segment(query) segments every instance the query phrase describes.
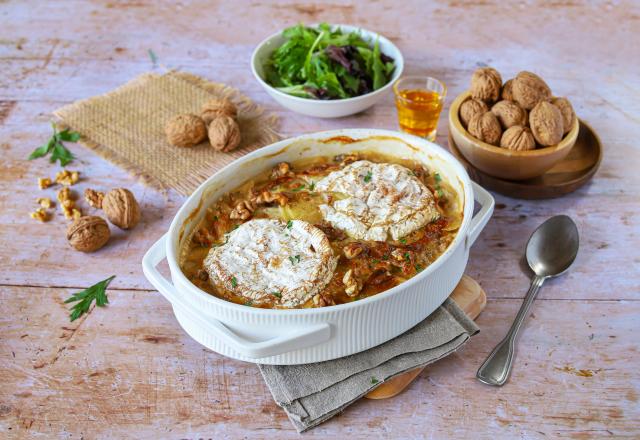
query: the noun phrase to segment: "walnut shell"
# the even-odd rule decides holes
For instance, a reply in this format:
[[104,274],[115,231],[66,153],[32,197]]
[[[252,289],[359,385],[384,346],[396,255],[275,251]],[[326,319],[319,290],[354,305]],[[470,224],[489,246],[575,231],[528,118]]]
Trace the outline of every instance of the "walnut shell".
[[531,130],[536,140],[540,145],[549,146],[559,143],[562,139],[564,131],[563,117],[559,108],[547,101],[541,101],[530,111],[529,119]]
[[491,111],[498,119],[503,129],[507,129],[515,125],[526,125],[527,121],[527,112],[514,102],[506,100],[502,100],[492,106]]
[[241,141],[241,135],[239,126],[233,118],[225,115],[221,115],[215,119],[210,123],[208,131],[210,144],[215,149],[219,151],[228,152],[237,148]]
[[521,125],[514,125],[506,130],[503,134],[500,141],[500,147],[517,151],[534,150],[536,146],[535,140],[529,128]]
[[499,98],[502,85],[502,80],[498,71],[490,67],[484,67],[476,70],[472,75],[470,92],[472,97],[487,102],[495,102]]
[[460,120],[466,128],[473,116],[487,112],[489,109],[487,105],[482,101],[474,98],[471,98],[466,100],[461,104],[459,112]]
[[110,237],[110,232],[109,227],[105,220],[97,216],[84,216],[77,219],[67,227],[67,239],[70,245],[77,250],[83,252],[93,252],[104,246],[108,241]]
[[133,194],[128,190],[124,188],[118,188],[110,190],[104,197],[102,203],[102,208],[110,222],[122,229],[130,229],[136,226],[140,220],[141,216],[141,211],[138,203]]
[[514,80],[512,88],[513,99],[523,108],[526,110],[530,110],[534,107],[541,101],[549,101],[551,98],[551,90],[542,78],[531,72],[524,71],[519,73]]
[[573,126],[574,122],[576,116],[573,108],[569,100],[563,97],[558,97],[553,99],[552,99],[551,103],[557,107],[558,107],[563,117],[563,125],[564,129],[563,131],[563,135],[569,132]]
[[165,124],[165,132],[168,142],[173,145],[179,147],[192,147],[204,141],[207,135],[207,127],[203,119],[196,115],[192,114],[181,114],[173,117]]
[[201,109],[201,117],[207,125],[211,123],[211,121],[221,115],[225,115],[235,119],[237,118],[237,108],[227,97],[222,99],[213,99],[204,103]]
[[501,140],[502,130],[500,124],[496,116],[489,111],[482,114],[478,114],[473,117],[469,123],[468,131],[473,136],[479,140],[497,146]]
[[504,84],[502,88],[501,95],[501,99],[504,100],[514,101],[513,94],[513,79],[508,79]]

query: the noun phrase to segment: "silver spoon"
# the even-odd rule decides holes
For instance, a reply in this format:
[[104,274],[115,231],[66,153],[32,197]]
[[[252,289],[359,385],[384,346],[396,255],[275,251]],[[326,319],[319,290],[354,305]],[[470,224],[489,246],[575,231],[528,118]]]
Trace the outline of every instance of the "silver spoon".
[[559,215],[549,219],[537,228],[531,236],[527,244],[526,257],[528,264],[535,274],[529,290],[526,295],[523,303],[507,335],[495,348],[478,370],[476,377],[482,382],[489,385],[502,386],[508,379],[511,369],[514,354],[515,344],[519,331],[540,288],[546,279],[558,276],[567,271],[575,259],[579,248],[579,235],[576,225],[570,217],[563,215]]

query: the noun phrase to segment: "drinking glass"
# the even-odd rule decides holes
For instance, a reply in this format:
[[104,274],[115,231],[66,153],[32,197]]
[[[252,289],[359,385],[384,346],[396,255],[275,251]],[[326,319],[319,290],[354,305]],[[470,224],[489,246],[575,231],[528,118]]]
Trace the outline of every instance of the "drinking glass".
[[405,132],[425,138],[430,141],[435,141],[438,122],[446,94],[446,87],[444,83],[434,78],[426,76],[407,76],[400,79],[393,85],[400,129]]

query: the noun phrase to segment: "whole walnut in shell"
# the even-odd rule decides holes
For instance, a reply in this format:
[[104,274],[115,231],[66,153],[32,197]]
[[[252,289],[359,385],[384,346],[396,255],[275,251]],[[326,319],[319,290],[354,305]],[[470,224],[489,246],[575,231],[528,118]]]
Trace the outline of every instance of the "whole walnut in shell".
[[515,125],[526,125],[527,121],[527,112],[514,102],[506,100],[502,100],[492,106],[491,111],[498,119],[503,129],[507,129]]
[[137,225],[141,217],[141,213],[139,205],[133,194],[128,189],[122,188],[119,188],[110,190],[104,197],[102,203],[102,208],[110,222],[122,229],[131,229]]
[[563,127],[564,125],[563,135],[570,131],[573,125],[576,116],[573,108],[569,100],[563,97],[559,97],[552,99],[551,103],[557,107],[558,107],[563,117]]
[[489,111],[482,114],[478,114],[473,117],[469,123],[468,130],[470,134],[479,140],[494,145],[499,145],[502,133],[502,130],[499,122],[496,116]]
[[495,102],[499,98],[502,85],[502,79],[498,71],[490,67],[484,67],[476,70],[472,75],[470,92],[472,97],[487,102]]
[[201,116],[207,125],[218,116],[225,115],[235,119],[237,118],[237,108],[227,97],[222,99],[213,99],[204,103],[201,109]]
[[523,108],[527,110],[531,110],[537,104],[542,101],[549,101],[551,98],[551,90],[542,78],[531,72],[524,71],[519,73],[514,80],[512,88],[513,99]]
[[500,147],[517,151],[534,150],[536,146],[535,140],[529,128],[521,125],[514,125],[506,130],[502,135],[500,142]]
[[241,141],[241,135],[239,126],[233,118],[225,115],[221,115],[210,123],[208,131],[210,144],[215,149],[219,151],[228,152],[237,148]]
[[110,237],[110,232],[109,227],[105,220],[97,216],[84,216],[77,219],[67,227],[67,239],[70,245],[77,250],[83,252],[93,252],[104,246],[108,241]]
[[529,117],[529,121],[532,133],[538,143],[544,146],[550,146],[559,143],[562,139],[564,131],[563,117],[559,108],[547,101],[540,101],[531,111]]
[[513,79],[508,79],[504,84],[502,88],[501,95],[501,99],[504,100],[514,101],[513,94]]
[[179,147],[192,147],[204,141],[207,135],[207,127],[203,119],[196,115],[192,114],[181,114],[173,117],[165,124],[165,132],[168,142],[173,145]]
[[467,127],[471,119],[477,114],[483,114],[489,110],[487,105],[483,101],[471,98],[464,101],[461,105],[459,111],[459,115],[461,120],[465,127]]

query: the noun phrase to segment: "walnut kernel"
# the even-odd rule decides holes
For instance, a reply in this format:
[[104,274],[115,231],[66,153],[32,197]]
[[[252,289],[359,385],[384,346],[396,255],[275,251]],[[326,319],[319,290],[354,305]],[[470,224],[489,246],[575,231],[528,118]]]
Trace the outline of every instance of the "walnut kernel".
[[38,198],[36,202],[43,208],[48,209],[52,208],[53,204],[52,200],[50,198],[44,197],[46,198]]
[[192,114],[181,114],[173,117],[165,124],[165,132],[168,142],[173,145],[179,147],[191,147],[201,143],[207,138],[207,127],[203,119],[196,115]]
[[39,189],[46,189],[53,185],[53,183],[51,179],[49,178],[40,178],[39,177],[38,182]]
[[74,196],[69,187],[63,187],[62,189],[58,191],[57,196],[58,201],[62,203],[67,200],[73,200]]
[[93,252],[104,246],[108,241],[110,237],[110,231],[108,225],[105,220],[97,216],[86,216],[77,218],[74,222],[70,224],[67,230],[67,239],[70,245],[77,250],[83,252]]
[[551,90],[542,78],[531,72],[524,71],[519,73],[514,80],[512,90],[514,100],[523,108],[526,110],[532,110],[540,101],[549,101],[551,98]]
[[470,92],[472,97],[487,102],[495,102],[499,98],[502,85],[502,79],[498,71],[490,67],[484,67],[476,70],[472,75]]
[[79,171],[71,171],[64,169],[56,174],[56,178],[55,179],[57,183],[62,185],[69,186],[73,185],[78,182],[79,178]]
[[491,111],[498,119],[503,129],[507,129],[515,125],[526,125],[527,121],[527,112],[514,102],[506,100],[502,100],[492,106]]
[[209,140],[212,147],[218,151],[227,152],[234,150],[240,144],[241,138],[240,128],[236,121],[232,118],[222,114],[211,122],[208,129]]
[[118,188],[110,190],[104,197],[102,203],[102,208],[109,221],[121,229],[130,229],[136,226],[140,220],[141,216],[141,211],[138,203],[134,195],[128,189],[122,188]]
[[488,111],[489,109],[485,102],[474,98],[471,98],[466,100],[461,104],[459,112],[460,119],[464,126],[467,127],[471,119],[477,114],[482,114]]
[[50,215],[49,214],[43,207],[39,208],[35,211],[31,213],[30,212],[30,217],[37,220],[41,222],[46,222],[50,219]]
[[555,145],[561,141],[564,133],[563,118],[562,114],[559,108],[547,101],[540,101],[531,111],[529,117],[530,126],[534,137],[539,144],[545,146]]
[[102,209],[102,204],[105,194],[102,192],[87,188],[84,192],[84,197],[88,204],[94,208],[98,209]]
[[494,145],[498,146],[502,133],[500,123],[495,115],[492,112],[488,111],[484,113],[474,116],[469,123],[468,131],[473,136],[479,140]]
[[214,119],[222,115],[225,115],[235,119],[237,118],[237,108],[227,97],[222,99],[213,99],[204,103],[201,109],[201,117],[208,126]]
[[529,128],[521,125],[515,125],[506,130],[501,137],[500,146],[507,149],[517,151],[533,150],[536,146],[535,140]]

